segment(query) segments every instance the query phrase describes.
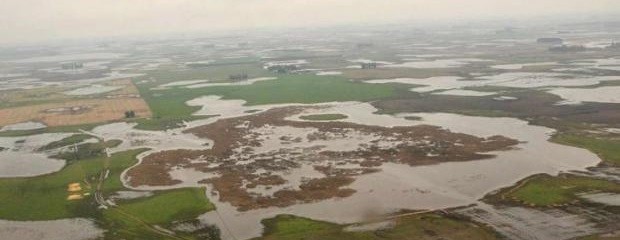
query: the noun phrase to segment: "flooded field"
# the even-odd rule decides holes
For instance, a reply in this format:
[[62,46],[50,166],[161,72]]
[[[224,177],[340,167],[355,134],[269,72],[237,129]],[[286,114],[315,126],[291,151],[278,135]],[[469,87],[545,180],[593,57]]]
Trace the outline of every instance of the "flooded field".
[[53,172],[60,170],[65,164],[65,160],[55,159],[50,157],[51,154],[38,151],[38,149],[54,141],[57,141],[72,134],[58,133],[45,134],[23,137],[0,137],[0,162],[0,177],[14,177],[35,176]]
[[[423,29],[399,26],[369,27],[372,31],[352,28],[345,31],[297,30],[284,34],[265,32],[195,38],[188,36],[145,41],[107,40],[91,44],[34,48],[18,47],[0,58],[0,206],[0,239],[247,239],[278,236],[276,229],[297,224],[312,234],[327,230],[326,240],[346,236],[386,236],[391,231],[398,232],[408,217],[417,216],[443,231],[430,230],[416,222],[411,239],[468,239],[460,235],[446,236],[441,232],[459,232],[450,226],[479,230],[503,239],[570,239],[618,232],[617,218],[620,132],[620,53],[611,40],[620,38],[620,28],[603,25],[549,26],[537,25],[512,28],[497,23],[487,26],[468,25]],[[542,183],[529,181],[534,176],[544,176]],[[442,219],[452,220],[455,225],[441,225]],[[400,239],[399,234],[384,239]]]
[[4,239],[12,239],[35,240],[39,239],[62,240],[87,240],[103,237],[103,230],[97,228],[92,221],[85,219],[62,219],[64,220],[41,221],[19,222],[14,221],[0,220],[0,233]]
[[[471,117],[453,114],[432,113],[399,115],[395,116],[373,114],[376,110],[367,103],[350,103],[324,104],[309,108],[286,118],[294,125],[307,126],[311,128],[281,127],[275,122],[247,133],[258,145],[251,150],[240,148],[236,151],[232,144],[232,160],[211,160],[199,157],[206,152],[178,152],[174,154],[187,154],[187,160],[182,161],[174,160],[183,171],[182,176],[176,167],[150,171],[170,171],[169,182],[155,179],[144,182],[138,172],[142,172],[141,164],[129,170],[129,185],[142,189],[165,189],[170,182],[174,186],[186,186],[185,184],[204,184],[215,188],[210,193],[224,222],[210,213],[200,218],[205,222],[227,226],[237,238],[257,237],[261,233],[260,219],[272,217],[280,213],[286,213],[340,223],[350,223],[362,221],[370,214],[382,215],[404,209],[441,209],[474,203],[488,192],[512,184],[522,178],[537,173],[556,174],[563,171],[582,170],[599,162],[599,158],[585,150],[547,142],[554,130],[542,127],[532,126],[521,120],[506,118]],[[366,143],[376,142],[371,136],[359,135],[349,132],[345,134],[346,138],[322,136],[325,140],[307,142],[303,139],[295,140],[295,136],[314,135],[316,125],[310,121],[298,122],[301,115],[330,113],[346,114],[348,118],[332,122],[361,124],[367,126],[398,128],[427,124],[441,127],[457,133],[463,133],[481,137],[500,135],[515,139],[520,142],[514,149],[491,152],[496,156],[483,160],[449,162],[428,165],[422,161],[422,167],[414,162],[404,167],[398,161],[385,163],[380,158],[366,167],[363,161],[372,160],[372,156],[353,157],[360,160],[341,160],[312,157],[317,149],[321,152],[357,150]],[[323,179],[330,176],[320,166],[334,166],[332,176],[355,176],[354,181],[346,183],[333,197],[329,195],[306,203],[302,200],[294,205],[282,208],[292,203],[277,202],[279,207],[271,205],[286,191],[302,191],[311,179]],[[223,104],[231,101],[214,98],[203,98],[210,101],[204,114],[220,114],[223,118],[248,115],[241,102]],[[228,165],[245,170],[236,173],[245,178],[243,171],[261,176],[247,192],[231,192],[230,184],[237,185],[230,170]],[[251,194],[248,196],[272,196],[272,200],[265,199],[265,209],[249,210],[255,208],[230,199],[231,194]],[[255,125],[259,116],[270,114],[278,108],[235,120],[241,125],[232,124],[233,129],[246,129],[243,123]],[[208,149],[215,154],[229,148],[221,145],[218,135],[206,134],[214,143],[214,148]],[[143,158],[152,161],[173,161],[162,153]],[[223,130],[223,124],[229,120],[221,120],[197,129],[212,127]],[[280,156],[290,160],[286,164],[282,162],[275,167],[269,163]],[[395,144],[381,139],[377,144],[389,148]],[[434,158],[436,153],[430,152],[422,156]],[[428,140],[433,141],[433,133],[428,132]],[[345,189],[352,189],[352,193],[338,192]],[[406,120],[413,115],[420,120]],[[200,135],[204,130],[190,130]],[[328,191],[329,187],[323,186],[321,191]],[[140,187],[139,182],[149,187]],[[261,109],[265,107],[257,106],[253,109]],[[261,162],[253,158],[264,158]],[[204,133],[215,133],[208,130]],[[163,158],[154,159],[158,155]]]

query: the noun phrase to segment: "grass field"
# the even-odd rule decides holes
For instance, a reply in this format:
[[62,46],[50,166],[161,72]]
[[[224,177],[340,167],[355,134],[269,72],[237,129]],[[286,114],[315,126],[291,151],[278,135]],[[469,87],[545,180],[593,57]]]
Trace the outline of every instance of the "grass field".
[[75,134],[57,141],[52,142],[38,149],[40,150],[38,151],[42,151],[54,149],[71,145],[80,143],[88,139],[90,139],[94,137],[86,134]]
[[608,139],[598,138],[591,136],[578,135],[570,134],[558,134],[552,138],[552,141],[558,143],[587,149],[598,155],[604,162],[602,163],[612,166],[620,166],[620,140],[616,140]]
[[[262,81],[250,85],[230,86],[219,86],[191,89],[177,87],[165,90],[150,90],[149,85],[138,85],[143,97],[149,105],[153,114],[152,120],[146,120],[140,127],[173,125],[181,121],[191,118],[191,114],[200,108],[187,106],[185,102],[194,98],[207,95],[219,95],[226,99],[242,99],[247,101],[247,105],[253,105],[283,103],[313,103],[337,101],[369,101],[393,96],[395,92],[395,86],[377,84],[355,83],[341,77],[331,76],[299,75],[284,75],[275,80]],[[156,124],[161,121],[169,124]]]
[[300,118],[305,120],[320,121],[325,121],[334,120],[345,119],[349,117],[347,115],[339,114],[315,114],[313,115],[308,115],[300,116]]
[[[102,192],[106,197],[120,190],[127,190],[122,184],[120,176],[123,171],[137,162],[136,156],[145,149],[141,149],[117,153],[108,158],[104,156],[89,158],[71,162],[58,172],[34,177],[0,179],[0,219],[17,220],[48,220],[79,217],[94,218],[96,223],[101,227],[107,230],[105,239],[179,239],[175,237],[170,237],[153,228],[153,225],[167,226],[177,221],[191,220],[203,213],[214,209],[214,206],[206,197],[204,188],[187,188],[161,191],[157,191],[150,197],[119,201],[116,206],[103,210],[99,209],[94,197],[98,180],[100,175],[106,167],[109,171],[108,177],[102,184]],[[67,192],[69,183],[80,183],[81,190],[77,192]],[[68,195],[80,193],[84,198],[76,200],[67,200]],[[209,236],[216,235],[217,229],[208,227],[203,230]],[[188,235],[187,239],[195,239]]]
[[494,232],[481,226],[462,220],[431,213],[413,215],[401,217],[396,219],[393,228],[371,231],[350,232],[343,229],[347,226],[288,215],[280,215],[274,218],[263,220],[265,227],[265,231],[263,237],[256,239],[271,240],[277,240],[284,239],[288,240],[297,239],[313,240],[348,239],[418,239],[422,240],[429,239],[497,239]]
[[[112,175],[117,174],[136,163],[135,156],[144,150],[134,150],[113,154],[111,158],[101,157],[75,162],[54,173],[34,177],[20,178],[8,178],[0,179],[0,206],[0,219],[21,220],[46,220],[75,217],[92,217],[98,215],[93,213],[92,199],[93,187],[88,185],[94,183],[98,175],[107,163]],[[80,200],[68,201],[67,184],[76,182],[81,183],[83,192],[91,194]]]
[[163,69],[147,71],[145,76],[140,79],[146,79],[151,78],[156,80],[157,85],[175,81],[188,80],[200,80],[207,79],[213,81],[227,81],[230,75],[244,73],[248,74],[249,78],[272,76],[273,74],[262,68],[262,64],[245,62],[231,62],[227,63],[220,63],[216,66],[210,66],[203,68],[175,69],[177,68],[169,69]]
[[185,239],[213,239],[219,235],[218,229],[211,226],[203,229],[210,238],[200,238],[201,234],[193,234],[181,232],[175,232],[176,238],[163,234],[152,227],[153,225],[169,227],[175,222],[191,221],[201,214],[215,209],[214,205],[207,199],[204,188],[182,188],[173,190],[159,191],[149,197],[123,201],[119,203],[117,207],[110,208],[104,211],[103,216],[104,224],[105,228],[109,230],[106,234],[107,239],[177,239],[181,236]]
[[519,183],[514,187],[502,190],[498,195],[509,201],[517,201],[528,205],[541,206],[545,207],[569,203],[579,200],[578,194],[596,191],[620,193],[620,185],[613,182],[592,178],[566,174],[562,174],[556,177],[544,174],[540,174],[527,178]]
[[[119,203],[117,210],[139,217],[143,221],[149,224],[166,224],[171,222],[171,220],[179,221],[192,219],[205,212],[214,210],[215,206],[207,199],[204,188],[183,188],[158,192],[154,195],[150,197],[124,201]],[[106,211],[104,215],[109,218],[113,218],[117,217],[114,211]]]

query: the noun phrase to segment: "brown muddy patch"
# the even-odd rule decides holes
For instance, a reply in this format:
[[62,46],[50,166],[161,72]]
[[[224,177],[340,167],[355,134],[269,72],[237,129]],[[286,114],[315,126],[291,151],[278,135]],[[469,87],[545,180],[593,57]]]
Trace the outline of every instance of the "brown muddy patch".
[[433,164],[451,161],[467,161],[491,158],[495,156],[486,152],[509,149],[519,142],[502,136],[483,138],[449,131],[438,127],[426,125],[391,127],[374,126],[343,122],[311,122],[287,120],[286,117],[300,113],[310,107],[282,107],[253,115],[219,120],[211,124],[190,129],[186,131],[214,141],[213,148],[202,150],[171,150],[154,153],[143,158],[141,163],[127,172],[127,183],[132,186],[168,186],[182,183],[168,173],[173,170],[190,169],[206,173],[199,183],[211,185],[221,201],[230,203],[241,211],[269,207],[281,207],[333,198],[350,197],[356,190],[346,187],[354,182],[357,176],[381,171],[381,165],[388,162],[413,166]]

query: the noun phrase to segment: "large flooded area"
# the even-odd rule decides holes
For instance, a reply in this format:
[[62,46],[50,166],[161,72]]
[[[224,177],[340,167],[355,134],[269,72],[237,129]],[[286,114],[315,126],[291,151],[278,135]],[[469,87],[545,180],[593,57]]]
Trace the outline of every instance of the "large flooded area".
[[[216,203],[217,213],[208,213],[200,217],[202,221],[231,229],[226,239],[244,239],[259,236],[263,229],[259,220],[284,213],[339,223],[350,223],[363,221],[371,216],[392,213],[402,209],[441,209],[475,203],[486,194],[499,188],[508,186],[523,178],[536,173],[557,174],[561,172],[584,169],[597,164],[601,159],[586,150],[552,143],[548,140],[554,129],[529,125],[524,121],[511,118],[499,118],[477,117],[443,113],[429,113],[386,115],[373,114],[378,110],[367,103],[346,102],[316,105],[286,117],[287,121],[304,122],[311,126],[314,122],[299,119],[301,115],[335,113],[347,115],[346,119],[331,122],[360,124],[366,126],[394,128],[399,127],[432,125],[454,132],[485,138],[498,135],[514,139],[520,142],[512,149],[489,152],[495,156],[487,159],[414,165],[390,161],[368,167],[345,161],[340,164],[334,161],[336,169],[368,169],[367,173],[355,174],[354,181],[346,185],[346,189],[353,189],[354,193],[294,204],[286,207],[271,206],[248,210],[239,210],[237,203],[230,201],[217,185],[225,182],[199,181],[203,179],[217,179],[226,173],[216,169],[220,163],[196,159],[194,163],[203,163],[207,165],[178,165],[189,167],[174,168],[175,174],[171,173],[172,186],[204,185],[208,187],[209,197]],[[345,141],[349,146],[340,145],[337,138],[327,138],[323,141],[306,143],[302,140],[287,139],[287,135],[294,136],[312,134],[313,130],[294,127],[280,130],[276,125],[251,134],[258,134],[259,147],[254,149],[254,153],[284,153],[289,149],[309,149],[323,145],[343,151],[358,149],[365,143],[380,142],[363,135],[346,134],[352,138]],[[257,173],[268,173],[286,184],[259,182],[251,191],[258,195],[271,194],[283,189],[298,189],[311,179],[321,179],[327,176],[326,172],[318,171],[316,166],[330,166],[330,161],[306,159],[295,157],[290,169],[279,173],[277,170],[258,166]],[[220,114],[209,122],[219,123],[227,117],[251,116],[258,113],[248,113],[242,101],[220,100],[216,97],[203,97],[208,101],[201,114]],[[165,189],[170,187],[149,181],[148,186],[135,186],[130,183],[129,187],[144,190]],[[253,161],[232,158],[233,164],[252,166]],[[194,174],[182,174],[185,178],[175,177],[181,169]],[[268,112],[265,106],[254,106],[250,109],[261,109]],[[216,149],[219,140],[215,139]],[[355,138],[359,138],[360,142],[356,143]],[[197,177],[187,179],[192,175]]]

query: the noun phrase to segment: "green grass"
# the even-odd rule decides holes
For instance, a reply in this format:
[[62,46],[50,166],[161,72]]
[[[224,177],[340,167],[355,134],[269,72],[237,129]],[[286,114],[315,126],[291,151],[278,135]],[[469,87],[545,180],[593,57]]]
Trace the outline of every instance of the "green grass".
[[246,62],[224,62],[220,61],[220,62],[209,65],[211,66],[186,69],[162,69],[147,71],[145,76],[140,79],[151,78],[157,80],[157,85],[175,81],[192,80],[198,80],[207,79],[213,81],[228,81],[229,75],[242,73],[246,73],[250,78],[272,76],[273,74],[262,68],[262,64]]
[[343,230],[347,226],[326,222],[320,221],[289,215],[279,215],[274,218],[266,219],[262,221],[265,226],[264,236],[256,239],[273,240],[287,239],[285,240],[302,239],[309,240],[318,239],[324,240],[337,239],[444,239],[496,239],[495,233],[488,229],[463,220],[431,213],[406,216],[395,219],[395,224],[393,228],[372,231],[352,232]]
[[348,116],[343,114],[316,114],[312,115],[308,115],[300,116],[300,118],[305,120],[320,121],[324,121],[335,120],[344,119],[348,118]]
[[[141,94],[153,112],[153,119],[138,122],[144,124],[138,128],[156,129],[158,127],[174,126],[183,120],[190,118],[192,113],[200,109],[200,107],[192,107],[185,105],[186,101],[205,95],[219,95],[226,99],[242,99],[247,101],[247,105],[254,105],[284,103],[315,103],[337,101],[369,101],[389,97],[394,95],[396,87],[392,85],[376,84],[369,84],[357,82],[353,82],[338,76],[290,75],[282,75],[278,79],[258,82],[250,85],[232,86],[218,86],[194,89],[180,88],[179,87],[165,90],[150,90],[151,84],[138,85]],[[156,122],[163,122],[166,124],[160,124]]]
[[620,192],[620,185],[612,182],[593,178],[564,174],[556,177],[544,174],[533,176],[524,180],[526,182],[516,185],[519,187],[509,189],[500,194],[507,199],[513,199],[529,205],[544,206],[548,206],[564,204],[579,200],[577,194],[594,191],[613,192]]
[[[126,213],[136,216],[148,224],[165,224],[173,221],[186,220],[192,219],[205,212],[215,210],[215,206],[206,198],[205,188],[182,188],[178,189],[156,192],[152,197],[141,198],[125,201],[120,203],[117,209]],[[105,216],[115,217],[113,211],[105,211]]]
[[557,143],[564,144],[587,149],[598,155],[604,162],[606,164],[614,166],[620,166],[620,140],[617,140],[598,138],[590,136],[567,134],[559,134],[554,136],[552,140]]
[[[153,225],[155,225],[171,229],[175,223],[182,222],[193,222],[195,218],[204,213],[215,209],[215,207],[206,197],[205,188],[183,188],[154,192],[153,196],[117,202],[118,207],[113,207],[104,211],[102,218],[103,220],[102,225],[109,230],[106,234],[106,239],[175,239],[154,231]],[[208,226],[193,233],[181,232],[175,232],[175,236],[181,236],[185,239],[216,239],[219,235],[219,230],[213,226]]]
[[[19,220],[48,220],[75,217],[91,217],[96,216],[91,206],[93,189],[86,186],[85,182],[93,184],[100,171],[104,168],[104,164],[108,164],[112,175],[119,175],[124,170],[137,162],[135,156],[144,150],[134,150],[113,154],[111,158],[102,157],[75,162],[54,173],[34,177],[14,178],[5,178],[0,180],[0,219]],[[76,182],[82,183],[83,192],[92,193],[81,200],[67,201],[67,184]],[[119,186],[110,185],[110,190]]]
[[52,142],[38,149],[40,151],[42,151],[54,149],[80,143],[88,139],[90,139],[94,137],[86,134],[75,134],[57,141]]
[[105,148],[112,148],[122,143],[121,140],[114,139],[103,142],[105,141],[101,141],[94,143],[83,143],[76,146],[77,150],[74,149],[61,152],[52,157],[66,160],[70,163],[74,161],[106,156]]

